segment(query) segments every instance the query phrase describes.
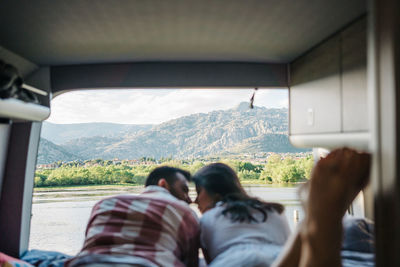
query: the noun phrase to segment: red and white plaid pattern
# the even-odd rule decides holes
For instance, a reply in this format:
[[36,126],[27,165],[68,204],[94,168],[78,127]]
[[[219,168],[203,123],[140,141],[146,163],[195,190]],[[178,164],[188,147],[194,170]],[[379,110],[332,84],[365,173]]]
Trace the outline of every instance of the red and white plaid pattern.
[[[186,203],[175,198],[166,189],[156,186],[148,186],[141,195],[121,195],[102,200],[95,205],[92,211],[86,231],[86,235],[83,248],[79,254],[66,265],[72,266],[79,262],[79,258],[86,258],[85,264],[95,263],[95,261],[106,256],[118,256],[125,264],[135,263],[135,258],[148,260],[151,265],[162,266],[198,266],[199,234],[199,224],[197,216]],[[93,254],[97,257],[89,257]]]

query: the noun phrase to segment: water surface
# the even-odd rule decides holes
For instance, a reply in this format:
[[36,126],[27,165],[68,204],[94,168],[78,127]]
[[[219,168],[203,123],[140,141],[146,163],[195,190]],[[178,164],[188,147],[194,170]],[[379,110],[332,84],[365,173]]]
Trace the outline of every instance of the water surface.
[[[85,228],[92,208],[95,203],[102,198],[118,194],[139,194],[144,189],[141,187],[121,188],[114,189],[75,189],[34,193],[32,210],[31,229],[29,249],[37,249],[59,251],[70,255],[74,255],[79,251],[83,244]],[[253,185],[249,186],[244,186],[247,192],[264,200],[274,202],[279,202],[285,206],[285,213],[292,231],[296,225],[294,218],[295,211],[298,211],[300,220],[304,217],[297,194],[297,188],[294,186],[280,186],[268,185],[266,186]],[[196,193],[192,187],[190,193],[194,201]],[[192,208],[199,214],[196,205],[192,204]]]

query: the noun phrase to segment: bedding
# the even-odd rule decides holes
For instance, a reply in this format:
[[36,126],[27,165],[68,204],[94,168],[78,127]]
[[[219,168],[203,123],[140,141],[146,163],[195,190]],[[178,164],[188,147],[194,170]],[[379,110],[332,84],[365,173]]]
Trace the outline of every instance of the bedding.
[[0,266],[3,267],[32,267],[32,265],[24,261],[17,259],[5,254],[0,252]]
[[53,251],[35,250],[30,250],[25,253],[21,258],[23,260],[31,264],[33,264],[28,266],[49,267],[60,267],[64,266],[65,261],[73,257],[62,253]]

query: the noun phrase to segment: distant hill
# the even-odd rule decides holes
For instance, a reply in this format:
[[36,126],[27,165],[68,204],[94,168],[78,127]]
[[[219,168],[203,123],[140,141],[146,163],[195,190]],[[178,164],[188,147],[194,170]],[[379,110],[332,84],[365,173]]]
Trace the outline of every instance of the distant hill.
[[46,140],[48,139],[41,138],[40,141],[37,159],[37,164],[47,164],[55,162],[60,160],[66,162],[75,160],[79,160],[80,158],[79,156],[72,154],[64,149],[64,148],[55,144],[50,141]]
[[43,122],[41,137],[46,139],[58,145],[63,144],[71,140],[84,137],[93,137],[97,136],[108,137],[122,136],[128,133],[133,134],[151,129],[154,126],[149,124],[141,125],[122,124],[110,123],[90,123],[68,124],[56,124],[47,122]]
[[[42,129],[42,137],[53,140],[57,138],[57,142],[63,150],[82,159],[93,159],[97,158],[108,159],[118,158],[123,159],[130,159],[139,158],[144,156],[158,158],[171,156],[177,158],[182,158],[223,154],[235,154],[265,152],[299,152],[307,150],[294,148],[289,142],[287,134],[288,128],[288,109],[269,109],[262,107],[248,108],[248,103],[242,103],[236,107],[228,110],[213,111],[209,113],[202,113],[181,117],[155,126],[145,125],[97,124],[99,123],[65,125],[50,125]],[[77,138],[71,138],[79,133],[85,133]],[[60,133],[59,137],[54,137],[54,133]],[[59,130],[56,126],[60,126],[63,130]],[[97,132],[99,136],[95,136]]]
[[300,149],[295,147],[290,144],[287,134],[263,134],[263,135],[247,139],[227,151],[232,154],[251,153],[264,152],[287,153],[293,153],[307,151],[306,149]]

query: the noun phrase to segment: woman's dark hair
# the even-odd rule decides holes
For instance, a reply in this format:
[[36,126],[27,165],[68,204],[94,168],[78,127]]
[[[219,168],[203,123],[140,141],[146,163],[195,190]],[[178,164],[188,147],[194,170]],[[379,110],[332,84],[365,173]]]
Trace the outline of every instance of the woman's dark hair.
[[251,197],[244,190],[240,183],[237,175],[234,170],[227,165],[222,163],[213,163],[202,168],[194,174],[192,179],[195,183],[197,187],[201,187],[205,189],[210,196],[221,198],[219,200],[225,204],[225,208],[222,213],[225,216],[229,216],[232,222],[240,221],[238,222],[261,222],[252,216],[251,209],[254,209],[260,212],[263,216],[262,222],[267,221],[267,210],[276,210],[279,214],[283,212],[284,208],[281,204],[275,203],[269,203],[261,201],[257,198]]

